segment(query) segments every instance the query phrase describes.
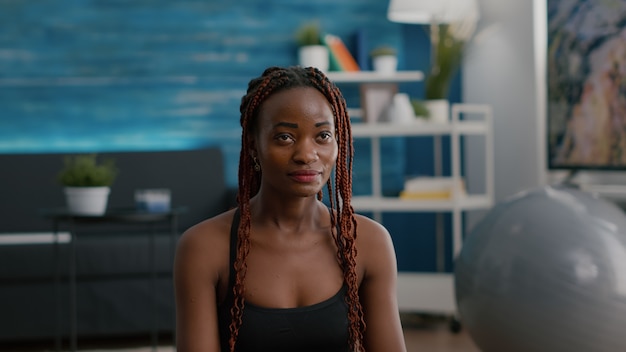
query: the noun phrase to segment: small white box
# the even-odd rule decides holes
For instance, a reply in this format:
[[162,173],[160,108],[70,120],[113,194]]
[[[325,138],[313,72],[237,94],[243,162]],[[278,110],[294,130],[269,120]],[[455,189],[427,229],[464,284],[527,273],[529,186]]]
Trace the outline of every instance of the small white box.
[[140,189],[135,191],[135,199],[136,207],[140,210],[151,212],[166,212],[170,210],[171,195],[171,191],[168,189]]

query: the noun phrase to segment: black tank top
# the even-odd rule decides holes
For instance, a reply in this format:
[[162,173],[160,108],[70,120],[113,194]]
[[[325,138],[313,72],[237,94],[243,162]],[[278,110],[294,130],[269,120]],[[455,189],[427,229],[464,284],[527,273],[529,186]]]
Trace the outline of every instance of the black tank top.
[[[291,308],[270,308],[260,307],[247,302],[245,303],[242,321],[237,340],[236,347],[236,352],[263,351],[279,352],[283,351],[314,352],[345,352],[349,351],[348,310],[345,302],[346,286],[344,285],[334,296],[322,302],[310,306]],[[228,352],[229,328],[231,320],[230,310],[233,305],[234,298],[232,290],[235,276],[234,263],[236,256],[237,233],[240,219],[238,208],[235,213],[231,227],[230,250],[230,269],[228,291],[227,297],[218,307],[219,331],[220,335],[222,352]]]

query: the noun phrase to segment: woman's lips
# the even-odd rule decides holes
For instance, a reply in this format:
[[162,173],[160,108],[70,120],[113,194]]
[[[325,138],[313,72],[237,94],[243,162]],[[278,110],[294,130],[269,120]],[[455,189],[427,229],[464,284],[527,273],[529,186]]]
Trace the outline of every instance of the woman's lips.
[[317,171],[311,170],[306,170],[304,171],[299,171],[293,172],[289,174],[291,178],[298,182],[305,183],[307,183],[317,181],[318,178],[321,173]]

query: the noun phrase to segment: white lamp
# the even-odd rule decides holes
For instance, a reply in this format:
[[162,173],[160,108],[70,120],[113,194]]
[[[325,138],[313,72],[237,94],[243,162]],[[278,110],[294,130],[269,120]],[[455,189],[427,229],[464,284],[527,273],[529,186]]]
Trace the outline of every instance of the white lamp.
[[439,25],[444,24],[455,24],[449,29],[457,39],[466,40],[471,36],[474,31],[479,15],[477,0],[390,0],[387,16],[390,21],[395,22],[413,24],[424,24],[429,25],[430,38],[432,47],[431,54],[431,74],[437,74],[439,72],[439,66],[437,62],[438,56],[437,52],[439,45]]
[[390,0],[387,17],[392,22],[416,24],[439,24],[471,19],[477,20],[479,15],[476,0]]

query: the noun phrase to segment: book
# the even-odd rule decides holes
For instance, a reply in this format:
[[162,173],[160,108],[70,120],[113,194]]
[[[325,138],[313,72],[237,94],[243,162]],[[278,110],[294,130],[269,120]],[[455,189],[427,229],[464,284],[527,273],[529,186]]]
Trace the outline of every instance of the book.
[[330,70],[353,72],[360,71],[360,67],[342,40],[338,36],[331,34],[325,34],[323,37],[324,44],[328,47],[330,56]]
[[362,28],[357,30],[354,36],[355,57],[358,64],[361,70],[366,71],[370,70],[370,60],[367,34],[366,29]]

